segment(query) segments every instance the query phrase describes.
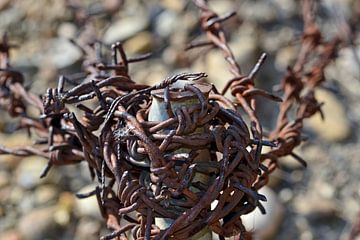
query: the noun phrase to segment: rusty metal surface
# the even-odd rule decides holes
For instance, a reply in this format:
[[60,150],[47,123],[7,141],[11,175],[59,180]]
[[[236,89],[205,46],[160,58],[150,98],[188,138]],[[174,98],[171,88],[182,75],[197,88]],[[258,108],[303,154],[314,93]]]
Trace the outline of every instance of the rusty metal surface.
[[[243,226],[240,217],[258,208],[264,212],[261,202],[267,199],[256,191],[267,183],[269,174],[275,169],[279,158],[289,154],[306,166],[306,163],[292,151],[304,140],[301,134],[304,119],[322,110],[314,95],[314,89],[324,81],[324,69],[335,56],[341,38],[324,41],[314,20],[311,0],[303,0],[304,31],[301,48],[295,65],[289,68],[279,87],[283,94],[282,98],[255,87],[254,79],[267,55],[262,55],[249,74],[243,74],[228,45],[221,23],[232,17],[233,13],[220,17],[208,7],[205,1],[193,0],[201,14],[201,26],[209,41],[189,44],[189,48],[211,46],[221,49],[234,77],[221,92],[210,85],[202,85],[198,82],[206,77],[206,73],[187,73],[174,75],[153,86],[138,84],[131,79],[128,70],[129,64],[147,59],[149,55],[129,59],[120,43],[112,45],[113,62],[109,65],[100,57],[101,42],[91,42],[87,45],[80,45],[84,53],[85,76],[81,84],[70,88],[72,80],[60,76],[57,88],[48,90],[42,99],[28,91],[23,85],[23,75],[11,67],[9,60],[9,50],[12,46],[5,35],[0,46],[0,106],[11,115],[20,119],[19,128],[25,128],[40,137],[36,145],[17,149],[0,148],[0,154],[12,154],[20,156],[39,155],[50,160],[40,177],[45,177],[52,166],[87,162],[91,176],[100,183],[93,192],[76,194],[80,198],[96,195],[101,213],[112,233],[101,239],[128,239],[129,230],[134,239],[186,239],[206,227],[222,237],[237,236],[238,240],[251,238]],[[264,133],[257,115],[256,105],[264,101],[281,101],[276,129],[268,134]],[[162,122],[148,120],[149,109],[152,103],[153,94],[164,99],[170,117]],[[173,110],[169,100],[188,96],[196,97],[199,103]],[[160,230],[153,220],[160,217],[173,219],[172,224],[168,228]],[[195,157],[204,149],[211,151],[208,161],[194,162]],[[196,173],[209,175],[208,184],[193,180]],[[28,106],[34,106],[39,112],[39,118],[30,117],[27,113]],[[175,90],[174,85],[179,79],[193,82]],[[69,110],[68,105],[75,106],[82,114],[81,118]],[[223,96],[230,89],[235,101]],[[177,153],[178,148],[191,149],[189,153]],[[291,121],[288,113],[295,110],[297,116]],[[237,108],[242,108],[247,116],[242,116]],[[262,147],[272,148],[266,153],[262,153]],[[121,226],[120,219],[125,219],[129,223]],[[201,133],[193,132],[198,128],[205,128]],[[210,207],[216,201],[216,207]]]

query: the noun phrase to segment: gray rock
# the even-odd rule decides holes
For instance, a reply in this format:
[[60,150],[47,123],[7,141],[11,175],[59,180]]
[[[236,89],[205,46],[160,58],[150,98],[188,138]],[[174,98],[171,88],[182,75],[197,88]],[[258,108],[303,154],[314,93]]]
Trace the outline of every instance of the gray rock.
[[49,180],[49,177],[44,178],[40,180],[40,174],[44,167],[46,166],[47,162],[45,159],[37,156],[33,156],[31,157],[23,158],[16,170],[15,176],[17,184],[22,187],[26,189],[30,189],[36,186]]
[[350,136],[351,132],[351,126],[346,114],[345,108],[341,102],[337,99],[335,95],[328,91],[324,90],[318,89],[315,94],[319,102],[323,102],[325,103],[322,108],[325,116],[325,120],[323,121],[318,113],[307,121],[308,125],[321,137],[326,140],[332,142],[341,141],[346,139]]
[[160,4],[166,8],[173,11],[180,12],[183,10],[186,4],[186,1],[184,0],[175,1],[171,0],[164,0],[160,1]]
[[279,15],[285,18],[287,18],[293,16],[298,10],[297,6],[296,1],[288,0],[272,0],[272,1],[275,6],[277,10]]
[[0,18],[0,29],[9,29],[7,28],[11,25],[18,24],[18,22],[20,22],[22,17],[24,17],[24,12],[17,8],[8,8],[8,9],[1,11]]
[[292,190],[289,188],[286,188],[282,189],[279,193],[279,198],[282,202],[286,203],[291,201],[294,195]]
[[58,191],[57,191],[55,186],[48,184],[44,185],[42,185],[37,187],[34,193],[34,200],[36,205],[39,206],[43,206],[43,205],[53,201],[56,199]]
[[113,23],[106,31],[104,35],[103,39],[106,44],[111,44],[116,42],[117,41],[123,41],[133,36],[137,33],[145,29],[148,25],[148,19],[146,15],[147,14],[140,14],[140,13],[135,16],[131,16],[123,18]]
[[65,23],[61,23],[58,28],[57,31],[58,36],[62,38],[69,39],[74,38],[77,30],[75,25],[73,23],[67,22],[63,22]]
[[136,53],[138,54],[150,52],[153,44],[153,37],[151,33],[147,31],[145,31],[137,34],[133,37],[128,40],[124,43],[124,49],[125,47],[127,53]]
[[176,13],[171,11],[163,11],[157,18],[155,24],[155,30],[158,35],[162,37],[167,37],[172,33],[178,30],[176,26],[178,22],[179,24],[179,20]]
[[240,13],[244,18],[245,19],[253,21],[266,22],[275,20],[277,17],[277,11],[274,5],[269,1],[246,1],[241,4],[241,8],[239,9]]
[[11,1],[12,0],[0,0],[0,10],[2,10],[6,8],[10,5]]
[[275,66],[279,71],[283,71],[288,67],[286,66],[291,66],[294,61],[296,58],[298,49],[294,46],[288,46],[283,48],[282,48],[279,50],[278,51],[275,58]]
[[101,224],[97,221],[93,219],[83,218],[81,218],[79,224],[77,225],[76,232],[76,236],[80,239],[96,239],[98,238],[101,226]]
[[[360,97],[360,91],[357,90],[360,89],[360,72],[359,65],[360,51],[360,47],[358,43],[357,47],[349,48],[349,47],[341,49],[338,54],[338,58],[336,58],[335,63],[331,65],[325,69],[325,76],[329,79],[334,79],[338,81],[341,86],[354,96]],[[360,40],[360,34],[358,38]]]
[[0,189],[8,185],[10,181],[11,177],[10,174],[4,171],[0,171]]
[[[84,216],[93,217],[100,219],[102,219],[97,201],[96,196],[93,196],[88,198],[82,199],[76,199],[75,202],[75,209],[80,216]],[[95,183],[90,185],[86,186],[79,190],[78,192],[81,193],[86,193],[92,191],[96,187]]]
[[18,229],[21,235],[26,239],[43,239],[52,235],[54,235],[54,231],[57,227],[53,216],[55,209],[54,207],[46,207],[48,208],[35,209],[29,212],[23,216],[19,219]]
[[67,39],[63,38],[57,38],[50,41],[50,42],[48,50],[45,54],[43,61],[49,61],[59,69],[63,69],[64,68],[69,67],[74,64],[81,59],[82,55],[82,53],[80,49],[73,44]]
[[7,230],[1,233],[0,236],[0,240],[21,240],[21,236],[20,235],[16,230],[12,229],[11,230]]
[[315,193],[315,189],[322,190],[321,188],[330,188],[324,183],[320,182],[317,184],[315,184],[313,188],[300,198],[300,197],[294,200],[294,208],[299,214],[308,216],[317,219],[329,217],[333,216],[337,211],[337,206],[335,200],[334,202],[331,193],[330,196],[324,197],[322,193],[316,192]]
[[258,209],[250,213],[241,217],[242,221],[244,225],[248,231],[254,231],[255,237],[261,239],[265,239],[273,237],[276,233],[283,219],[284,209],[282,205],[278,199],[276,195],[271,189],[267,187],[263,187],[258,193],[265,195],[267,199],[267,202],[262,202],[267,214],[263,215]]

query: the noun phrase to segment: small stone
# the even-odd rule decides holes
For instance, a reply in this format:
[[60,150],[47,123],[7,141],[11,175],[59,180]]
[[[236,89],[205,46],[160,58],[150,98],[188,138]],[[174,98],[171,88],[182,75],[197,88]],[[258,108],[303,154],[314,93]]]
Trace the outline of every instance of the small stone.
[[[75,208],[79,215],[79,216],[83,216],[94,217],[98,219],[102,219],[99,208],[96,196],[92,196],[87,198],[81,199],[76,199],[75,202]],[[91,191],[95,189],[96,185],[93,184],[86,186],[78,191],[80,193],[86,193]]]
[[186,2],[187,1],[181,0],[174,1],[172,0],[161,0],[160,2],[162,6],[163,6],[168,9],[173,11],[180,12],[184,9]]
[[307,121],[308,124],[319,136],[328,141],[336,142],[337,141],[342,141],[346,139],[350,136],[351,132],[351,126],[346,114],[345,108],[339,100],[335,96],[335,95],[328,91],[319,89],[315,93],[316,97],[319,102],[324,102],[322,109],[325,116],[325,120],[323,122],[319,114],[315,115]]
[[209,4],[210,8],[215,10],[216,8],[216,12],[218,15],[222,15],[230,12],[234,10],[234,2],[232,1],[226,0],[223,0],[219,1],[209,1]]
[[297,183],[303,181],[304,177],[305,171],[302,166],[302,169],[297,169],[291,172],[290,177],[291,181],[295,183]]
[[24,16],[24,12],[17,8],[9,8],[1,11],[0,18],[0,29],[7,29],[11,26],[19,23]]
[[295,46],[286,46],[288,47],[284,47],[277,51],[276,57],[275,60],[275,67],[280,71],[284,71],[287,67],[292,65],[292,64],[296,58],[297,54],[297,50]]
[[81,218],[79,224],[77,225],[76,232],[76,236],[80,237],[78,238],[81,239],[93,239],[98,238],[101,226],[101,224],[97,221],[95,219]]
[[139,33],[125,42],[124,45],[124,49],[126,49],[126,52],[131,53],[138,53],[136,54],[146,53],[150,51],[152,47],[153,43],[153,37],[151,33],[146,31]]
[[64,192],[60,194],[59,198],[54,215],[54,218],[55,222],[62,226],[66,226],[70,223],[71,217],[74,211],[73,212],[75,205],[75,197],[73,193],[68,192]]
[[[208,80],[214,84],[219,89],[223,89],[223,88],[228,80],[232,78],[232,74],[228,71],[229,67],[227,63],[223,58],[222,52],[218,51],[211,51],[206,55],[205,62],[204,61],[205,65],[206,66],[202,67],[202,63],[193,66],[194,70],[197,71],[206,71],[208,75]],[[204,60],[200,59],[198,60],[201,62]]]
[[146,84],[150,85],[151,86],[160,82],[166,77],[169,72],[165,65],[160,62],[153,61],[150,68],[146,63],[141,63],[137,64],[137,71],[134,71],[134,79],[139,79],[139,83]]
[[50,202],[54,201],[57,196],[57,191],[55,187],[55,186],[48,184],[44,185],[41,185],[36,188],[34,195],[35,204],[39,206],[44,206],[42,205],[47,204]]
[[[281,49],[288,45],[292,42],[295,37],[295,33],[293,29],[289,27],[286,27],[282,28],[271,31],[262,32],[262,36],[260,40],[263,46],[264,50],[266,50],[266,52],[278,52],[280,48]],[[296,46],[289,46],[284,48],[288,50],[291,49],[292,52],[287,52],[287,54],[294,54],[293,58],[294,57],[298,57],[297,56],[298,51]]]
[[1,171],[0,174],[0,188],[7,186],[9,183],[11,178],[10,174],[4,171]]
[[6,8],[10,5],[11,1],[12,0],[0,0],[0,10],[2,10]]
[[[20,147],[22,146],[31,145],[31,141],[24,133],[16,132],[17,133],[7,134],[0,134],[0,145],[10,148]],[[0,155],[0,168],[3,169],[12,169],[16,167],[21,157],[19,157],[11,155]]]
[[118,41],[123,41],[133,36],[137,33],[145,29],[148,25],[148,19],[146,15],[140,13],[135,16],[126,17],[119,20],[113,23],[106,31],[103,39],[106,44],[110,44],[114,43]]
[[281,201],[282,199],[282,202],[286,203],[291,201],[293,197],[293,192],[292,190],[288,188],[286,188],[282,189],[279,193],[279,197]]
[[248,231],[254,231],[255,236],[259,239],[267,239],[273,237],[276,233],[283,219],[284,209],[282,205],[278,199],[276,195],[271,189],[267,187],[263,187],[263,188],[259,190],[259,193],[265,195],[268,201],[262,203],[267,213],[264,215],[257,209],[250,213],[241,217],[243,223],[245,227]]
[[80,49],[69,41],[68,39],[62,38],[56,38],[58,39],[53,39],[49,44],[49,48],[44,59],[44,61],[49,61],[55,66],[59,69],[63,69],[64,68],[69,67],[74,64],[81,59],[82,55],[82,53]]
[[250,21],[266,22],[273,21],[278,17],[277,12],[275,8],[271,3],[271,1],[246,1],[241,4],[241,8],[239,10],[240,13],[243,18]]
[[297,6],[296,1],[280,0],[273,0],[274,3],[278,9],[278,14],[282,16],[283,17],[287,18],[293,16],[298,10]]
[[67,211],[64,209],[58,209],[54,214],[54,221],[57,223],[62,226],[65,226],[69,224],[71,218],[71,214]]
[[26,189],[30,189],[50,179],[48,177],[41,179],[40,180],[40,175],[47,163],[47,160],[41,157],[37,156],[30,156],[32,157],[27,157],[23,159],[22,160],[17,168],[15,173],[16,177],[16,181],[18,185]]
[[[354,96],[360,97],[360,91],[357,90],[360,88],[360,71],[359,67],[358,62],[355,55],[360,56],[360,45],[357,43],[357,47],[349,48],[351,47],[342,48],[339,52],[334,64],[331,65],[325,69],[325,76],[329,79],[334,79],[345,89]],[[360,40],[360,33],[358,38]]]
[[69,192],[63,192],[59,197],[58,204],[57,202],[57,207],[66,210],[68,212],[72,212],[75,206],[75,202],[76,200],[74,194]]
[[162,11],[164,12],[160,13],[156,20],[155,25],[155,32],[160,36],[164,38],[169,37],[169,35],[176,31],[178,31],[178,28],[176,27],[179,22],[179,20],[176,13],[175,13],[171,11]]
[[269,179],[269,183],[268,181],[267,186],[271,188],[272,189],[274,189],[280,184],[283,177],[282,175],[282,171],[277,168],[270,174]]
[[294,201],[294,206],[297,212],[303,215],[306,215],[312,218],[317,219],[329,217],[334,215],[337,211],[336,204],[332,199],[328,199],[318,195],[319,194],[312,193],[314,194],[310,194],[310,193],[300,199],[296,199],[295,203]]
[[48,208],[35,209],[29,212],[23,216],[19,219],[18,229],[22,236],[26,237],[26,239],[43,239],[50,236],[54,234],[56,227],[57,229],[57,224],[55,223],[53,215],[55,211],[55,207],[46,207]]
[[[280,165],[285,167],[291,170],[299,169],[303,169],[304,167],[296,160],[291,156],[280,157],[279,163]],[[299,156],[303,156],[302,155],[301,153],[297,155],[299,155]]]
[[12,229],[13,230],[8,230],[1,233],[0,236],[0,240],[20,240],[22,239],[20,235],[17,231]]
[[317,184],[317,189],[319,189],[319,192],[322,197],[329,199],[333,198],[335,194],[335,190],[333,186],[327,183],[323,182]]
[[77,30],[75,25],[72,23],[68,22],[64,22],[63,24],[62,22],[58,28],[57,33],[59,37],[67,39],[70,39],[75,37],[76,33]]
[[314,237],[311,231],[307,230],[307,231],[302,232],[300,236],[300,240],[313,240],[314,238]]
[[15,187],[11,187],[11,189],[9,193],[10,194],[9,198],[10,202],[15,203],[19,203],[23,198],[25,194],[24,189],[18,186],[13,186]]

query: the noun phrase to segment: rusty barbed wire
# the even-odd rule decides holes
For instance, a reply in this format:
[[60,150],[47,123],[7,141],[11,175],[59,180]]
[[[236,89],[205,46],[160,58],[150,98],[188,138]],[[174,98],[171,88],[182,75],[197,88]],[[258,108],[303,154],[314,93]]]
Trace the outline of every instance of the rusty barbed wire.
[[[84,53],[84,72],[79,79],[83,81],[72,87],[74,79],[60,76],[57,87],[48,89],[43,98],[33,95],[24,87],[22,74],[10,67],[9,50],[12,46],[5,35],[0,46],[0,106],[12,116],[20,116],[19,127],[38,133],[39,139],[34,146],[12,149],[0,147],[0,154],[12,154],[20,156],[38,155],[48,159],[48,164],[40,176],[45,177],[52,166],[87,162],[91,176],[98,181],[98,188],[88,193],[77,193],[79,199],[96,195],[101,213],[112,232],[100,239],[128,239],[130,235],[135,239],[187,239],[206,228],[219,235],[221,239],[235,235],[239,239],[251,239],[241,221],[241,216],[252,211],[257,207],[264,213],[261,202],[267,199],[256,191],[267,183],[269,174],[276,168],[278,159],[289,154],[304,164],[303,160],[292,151],[302,142],[301,130],[305,119],[320,111],[321,104],[314,97],[314,89],[324,81],[324,69],[335,56],[340,40],[336,38],[328,42],[324,42],[314,20],[311,0],[303,0],[304,31],[300,53],[294,67],[290,67],[280,86],[284,94],[282,98],[255,87],[254,79],[267,55],[262,55],[249,74],[243,75],[227,42],[221,23],[232,17],[234,13],[220,17],[208,7],[205,1],[193,0],[201,13],[201,25],[209,41],[190,44],[188,49],[211,45],[221,49],[234,77],[220,93],[214,86],[200,81],[208,76],[204,73],[185,73],[172,76],[153,86],[135,83],[129,74],[129,65],[150,58],[149,54],[132,58],[127,56],[120,42],[111,46],[112,64],[107,64],[102,55],[103,44],[94,37],[85,44],[72,40]],[[256,112],[256,95],[281,103],[276,129],[269,134],[264,134]],[[164,119],[153,119],[154,104],[160,104],[164,110]],[[39,112],[39,118],[30,117],[27,113],[28,106],[35,106]],[[167,227],[161,226],[157,219],[172,219]],[[239,106],[244,110],[250,122],[251,127],[237,109]],[[287,113],[296,108],[296,118],[291,121]],[[237,101],[233,101],[223,96],[229,90]],[[310,53],[316,53],[317,60],[310,66]],[[68,104],[79,109],[76,113],[69,111]],[[267,153],[261,152],[264,146],[271,147]]]

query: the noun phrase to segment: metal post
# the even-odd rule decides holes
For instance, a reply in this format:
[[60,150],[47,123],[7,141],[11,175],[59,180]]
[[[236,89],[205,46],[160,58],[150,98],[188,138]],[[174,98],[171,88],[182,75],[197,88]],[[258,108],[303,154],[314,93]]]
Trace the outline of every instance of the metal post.
[[[194,93],[185,90],[184,87],[187,84],[192,84],[202,91],[207,99],[209,93],[211,89],[211,85],[203,83],[194,84],[194,82],[185,80],[181,80],[170,86],[169,93],[169,99],[172,109],[173,114],[176,115],[176,110],[184,106],[190,106],[200,103],[198,99]],[[153,100],[152,104],[150,108],[149,117],[149,121],[163,121],[169,119],[170,117],[166,109],[166,105],[164,99],[164,89],[160,89],[152,92]],[[194,240],[212,240],[212,232],[206,227],[190,239]],[[210,153],[208,149],[204,149],[199,151],[197,156],[195,157],[194,162],[209,161],[210,159]],[[159,229],[165,229],[169,227],[173,221],[172,219],[162,218],[155,218],[155,224],[161,228]],[[194,177],[193,181],[199,181],[205,184],[209,181],[209,177],[206,175],[200,173],[196,173]],[[207,126],[203,126],[196,129],[191,134],[204,132]],[[185,148],[181,148],[175,152],[182,153],[189,153],[190,149]],[[165,131],[170,131],[175,129],[166,129]],[[197,191],[196,188],[190,190]]]

